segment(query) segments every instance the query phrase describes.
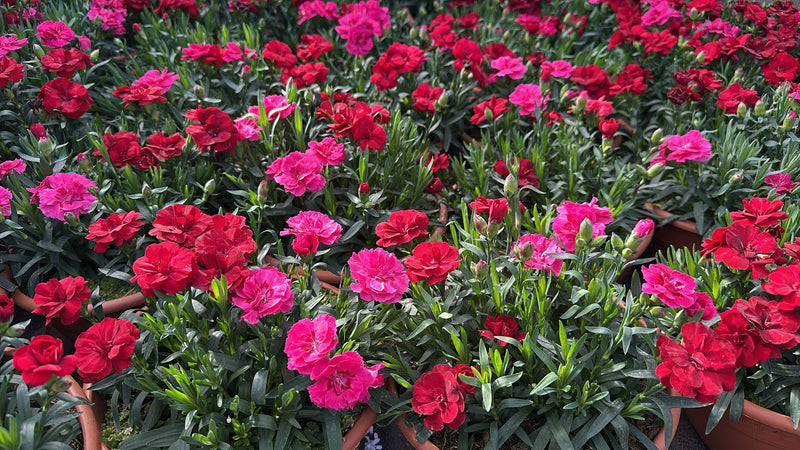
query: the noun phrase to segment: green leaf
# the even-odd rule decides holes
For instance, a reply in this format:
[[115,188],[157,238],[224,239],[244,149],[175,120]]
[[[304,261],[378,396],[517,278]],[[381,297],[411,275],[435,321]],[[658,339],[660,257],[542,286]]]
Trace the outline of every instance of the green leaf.
[[481,393],[483,404],[484,410],[488,412],[491,411],[492,405],[492,391],[490,383],[482,383],[481,386]]
[[734,395],[734,391],[724,391],[717,399],[717,400],[713,407],[709,416],[705,431],[705,434],[709,434],[717,425],[726,411]]
[[262,405],[266,404],[266,398],[267,382],[269,373],[268,370],[259,370],[255,375],[251,387],[251,399],[255,404]]
[[135,435],[127,439],[119,446],[118,450],[151,449],[155,447],[166,447],[171,445],[179,440],[182,432],[184,431],[184,425],[181,423],[176,423]]
[[574,444],[576,447],[581,448],[592,438],[599,433],[615,419],[624,408],[624,404],[621,402],[617,402],[612,405],[601,405],[601,413],[589,424],[583,427],[575,437]]
[[790,393],[789,404],[789,414],[792,420],[793,426],[796,430],[798,427],[798,423],[800,423],[800,386],[796,386],[792,388]]
[[342,450],[342,432],[338,413],[329,409],[324,409],[324,428],[325,438],[327,442],[327,446],[329,450]]
[[561,419],[556,412],[551,412],[546,415],[547,423],[545,426],[549,428],[552,434],[553,439],[556,444],[556,448],[563,450],[575,450],[567,432],[564,428]]
[[494,390],[510,387],[512,385],[522,377],[523,373],[519,371],[519,373],[512,374],[501,377],[497,379],[493,382]]
[[536,384],[534,388],[530,392],[528,396],[539,395],[543,392],[545,388],[549,387],[552,383],[558,380],[558,376],[555,372],[550,372],[541,379],[539,383]]

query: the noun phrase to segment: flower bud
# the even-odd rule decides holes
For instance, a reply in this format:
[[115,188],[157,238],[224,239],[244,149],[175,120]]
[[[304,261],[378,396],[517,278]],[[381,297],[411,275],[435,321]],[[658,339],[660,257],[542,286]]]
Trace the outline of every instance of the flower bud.
[[[599,235],[591,240],[591,246],[595,247],[599,247],[605,244],[605,243],[608,239],[608,235]],[[625,250],[623,250],[623,256],[625,256]]]
[[37,57],[41,59],[45,54],[44,49],[43,51],[42,47],[37,44],[34,44],[33,47],[34,53]]
[[612,248],[617,251],[621,251],[625,246],[625,245],[621,238],[616,234],[612,234],[611,239]]
[[735,185],[742,181],[742,174],[738,173],[734,173],[736,174],[733,174],[729,177],[728,182],[731,185]]
[[648,170],[647,168],[647,175],[650,177],[654,177],[661,173],[665,168],[665,165],[661,163],[657,163],[649,168]]
[[662,140],[663,136],[663,130],[662,128],[658,128],[652,134],[650,139],[653,144],[660,144]]
[[215,179],[212,178],[207,181],[204,186],[204,192],[208,194],[212,194],[215,191],[216,187],[216,183]]
[[83,153],[79,153],[76,157],[79,169],[84,173],[92,171],[92,166],[87,155]]
[[10,326],[6,332],[6,336],[9,337],[14,338],[22,336],[26,330],[26,326],[22,323],[18,323]]
[[689,16],[692,21],[696,21],[699,17],[700,14],[697,8],[692,7],[690,11]]
[[731,81],[730,84],[732,84],[741,81],[743,77],[743,69],[742,67],[738,67],[735,71]]
[[765,112],[765,105],[763,101],[759,100],[755,103],[754,108],[754,114],[757,116],[763,116]]
[[488,273],[488,265],[485,261],[481,260],[476,263],[471,263],[471,269],[473,274],[477,280],[482,281],[487,277]]
[[645,237],[649,236],[653,232],[655,224],[651,219],[641,219],[635,226],[625,243],[625,247],[631,250],[635,250]]
[[14,92],[9,89],[4,91],[4,95],[7,100],[12,100],[16,97],[15,96]]
[[92,63],[96,63],[99,57],[100,52],[99,49],[94,49],[90,54],[90,60]]
[[419,31],[416,27],[412,27],[409,31],[409,38],[413,40],[417,38],[419,35]]
[[742,102],[740,102],[737,107],[736,115],[740,118],[744,118],[746,114],[747,110],[747,106]]
[[651,308],[650,307],[649,314],[653,317],[661,317],[665,316],[666,312],[665,308],[660,306],[655,306]]
[[429,38],[428,30],[425,28],[421,28],[419,31],[419,39],[422,41],[427,41]]
[[70,212],[66,212],[64,215],[64,220],[71,226],[77,226],[81,223],[76,215]]
[[433,177],[431,181],[426,188],[426,189],[429,193],[436,194],[440,193],[443,189],[444,187],[442,181],[437,177]]
[[52,156],[53,146],[52,142],[48,139],[38,140],[38,149],[41,155],[48,159]]
[[195,85],[193,89],[195,94],[198,98],[205,98],[205,91],[203,87],[199,85]]
[[580,238],[587,242],[591,241],[593,237],[593,226],[591,220],[588,218],[584,218],[580,225],[578,236]]
[[702,64],[705,60],[705,55],[704,51],[699,51],[701,52],[698,52],[695,58],[695,61],[698,63]]
[[623,257],[627,259],[633,255],[634,251],[629,248],[624,248],[621,253]]
[[359,194],[368,194],[370,190],[370,187],[368,183],[363,182],[359,184],[358,190]]
[[486,119],[490,122],[491,122],[494,120],[494,116],[493,112],[490,108],[486,108],[484,111],[484,115]]
[[473,223],[475,226],[478,232],[482,234],[485,234],[488,228],[488,225],[486,221],[482,216],[478,214],[474,214],[473,217]]
[[268,201],[269,187],[267,181],[263,180],[259,183],[257,190],[257,199],[260,204],[264,204]]
[[434,104],[435,108],[440,109],[447,105],[449,98],[449,93],[445,91]]
[[153,193],[152,189],[147,182],[143,183],[142,191],[142,195],[145,199],[149,199],[152,197]]
[[784,119],[781,126],[782,129],[787,131],[795,126],[796,116],[793,117],[792,115],[787,115]]
[[513,174],[509,174],[505,179],[504,183],[503,188],[504,195],[508,198],[513,197],[517,193],[518,187],[518,182],[516,178]]
[[114,44],[116,46],[120,48],[125,48],[125,44],[123,42],[119,37],[115,37],[112,41]]
[[52,393],[58,393],[65,392],[72,386],[72,382],[63,378],[58,378],[53,381],[52,384],[48,384],[48,391]]
[[514,248],[515,256],[521,261],[529,261],[533,254],[534,248],[533,244],[530,242],[526,242],[520,245],[519,245]]
[[[132,29],[134,33],[138,34],[141,33],[141,25],[138,23],[133,23],[132,25]],[[142,37],[146,39],[146,36],[142,36]]]

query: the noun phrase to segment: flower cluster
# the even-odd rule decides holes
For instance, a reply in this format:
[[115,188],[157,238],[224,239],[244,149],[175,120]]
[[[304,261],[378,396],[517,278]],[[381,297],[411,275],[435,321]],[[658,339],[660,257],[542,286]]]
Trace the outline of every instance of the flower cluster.
[[430,371],[422,374],[420,378],[414,383],[412,395],[412,410],[421,415],[425,416],[423,422],[426,428],[433,431],[441,431],[445,425],[452,429],[458,429],[465,421],[465,396],[474,394],[474,386],[465,383],[460,379],[460,375],[474,378],[472,370],[469,366],[461,365],[454,367],[444,364],[438,364]]

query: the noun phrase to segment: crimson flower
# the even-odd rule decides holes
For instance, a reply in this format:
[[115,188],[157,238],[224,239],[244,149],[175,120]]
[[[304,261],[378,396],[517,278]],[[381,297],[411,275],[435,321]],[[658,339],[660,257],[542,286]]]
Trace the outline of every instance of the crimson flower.
[[780,52],[772,58],[766,64],[760,67],[766,81],[771,84],[777,85],[785,81],[793,81],[800,70],[800,62],[788,53],[784,52]]
[[735,368],[736,352],[732,344],[726,340],[722,339],[711,329],[700,322],[690,322],[683,325],[681,329],[683,340],[680,344],[662,334],[658,335],[657,343],[662,362],[657,366],[655,372],[664,386],[673,388],[682,396],[695,398],[702,403],[713,403],[716,397],[724,391],[734,390],[736,382]]
[[768,275],[769,271],[765,266],[775,262],[775,257],[780,256],[781,251],[774,236],[767,232],[763,232],[750,223],[738,221],[724,229],[724,236],[721,240],[721,244],[714,252],[715,261],[723,263],[736,270],[750,270],[753,279],[759,279]]
[[428,217],[424,213],[414,210],[401,210],[390,213],[388,221],[380,223],[376,226],[376,233],[379,239],[376,244],[383,247],[388,247],[394,245],[401,245],[415,239],[428,236],[426,229],[429,223]]
[[473,115],[470,119],[470,123],[477,125],[481,123],[487,119],[487,111],[491,112],[491,119],[496,119],[505,112],[511,109],[507,106],[508,100],[492,95],[491,99],[480,103],[473,107]]
[[70,325],[78,320],[83,303],[92,296],[83,277],[69,277],[59,280],[51,279],[45,283],[41,283],[36,286],[33,300],[38,306],[32,313],[46,316],[46,324],[50,324],[53,318],[58,317],[63,325]]
[[23,78],[24,72],[23,74],[24,65],[18,63],[13,59],[9,57],[0,57],[0,88],[4,88],[9,81],[13,83],[18,82]]
[[430,285],[445,280],[448,274],[459,266],[460,262],[458,250],[445,242],[423,242],[415,247],[411,256],[407,257],[405,261],[407,269],[407,273],[411,282],[417,282],[424,279]]
[[77,372],[85,382],[96,382],[107,376],[113,371],[118,374],[131,365],[131,357],[134,351],[136,342],[140,335],[138,328],[128,321],[107,317],[100,322],[93,325],[84,332],[80,334],[75,342],[75,355],[78,359]]
[[223,152],[232,152],[239,141],[239,134],[234,122],[229,115],[216,107],[203,108],[200,106],[195,110],[190,110],[186,112],[186,117],[191,120],[196,120],[201,123],[189,125],[185,131],[190,135],[198,146],[200,151],[207,151],[212,150]]
[[293,53],[291,48],[283,42],[278,40],[272,40],[266,44],[263,53],[263,57],[273,63],[277,68],[284,69],[290,69],[296,66],[297,58]]
[[14,315],[14,301],[5,294],[0,294],[0,323],[8,323]]
[[735,211],[730,213],[730,218],[735,221],[741,221],[749,223],[757,227],[764,228],[776,225],[782,220],[786,219],[790,216],[781,210],[784,203],[780,200],[771,201],[766,198],[751,198],[749,199],[743,199],[744,211]]
[[83,69],[88,65],[92,65],[88,54],[78,49],[72,48],[68,49],[58,48],[54,48],[41,58],[42,68],[50,72],[54,72],[60,77],[65,78],[69,78],[73,76],[77,70]]
[[506,198],[489,199],[479,196],[476,200],[470,203],[469,206],[474,212],[477,215],[488,213],[489,221],[493,223],[502,223],[508,213],[509,208]]
[[57,112],[70,119],[76,119],[80,117],[90,108],[93,103],[88,91],[84,86],[73,82],[64,78],[56,78],[43,85],[38,96],[42,101],[42,106],[46,112],[51,113]]
[[178,133],[173,134],[169,136],[165,136],[164,133],[159,131],[147,138],[147,145],[144,147],[145,151],[162,160],[167,160],[173,157],[181,155],[186,139]]
[[131,240],[139,230],[146,223],[139,219],[140,213],[131,211],[121,214],[111,214],[105,219],[99,219],[89,226],[89,233],[86,237],[86,239],[95,241],[94,251],[98,253],[104,253],[112,242],[119,247],[124,242]]
[[15,352],[12,363],[15,368],[22,372],[22,381],[30,385],[35,386],[45,385],[53,376],[60,377],[71,374],[75,369],[79,358],[74,355],[64,356],[63,341],[49,335],[39,335],[30,340],[30,344],[20,348]]
[[174,204],[163,208],[156,213],[156,218],[153,223],[153,229],[148,233],[161,240],[174,242],[185,247],[190,247],[194,245],[197,238],[213,226],[213,221],[211,217],[201,212],[197,207],[190,205]]
[[438,364],[432,371],[424,373],[414,384],[412,395],[412,407],[413,411],[424,416],[423,423],[426,428],[432,431],[441,431],[445,425],[452,429],[457,429],[465,420],[464,392],[459,385],[459,381],[450,366],[443,364]]
[[174,241],[148,245],[145,251],[145,255],[134,262],[133,270],[136,275],[130,280],[139,285],[145,295],[154,296],[154,289],[167,294],[176,294],[190,285],[196,276],[197,272],[197,257],[193,250],[180,247]]
[[744,89],[738,82],[733,84],[718,94],[717,105],[724,110],[726,114],[736,114],[739,103],[743,103],[748,107],[753,107],[758,100],[760,99],[757,92],[751,89]]
[[794,263],[793,265],[778,267],[770,273],[767,282],[762,283],[762,288],[765,292],[776,295],[782,296],[778,309],[785,311],[793,311],[800,306],[800,265]]
[[[496,314],[487,316],[484,325],[487,329],[479,330],[479,333],[484,337],[490,339],[495,339],[498,337],[504,337],[513,338],[519,341],[525,338],[526,334],[527,333],[519,331],[519,327],[515,319],[498,313]],[[507,345],[507,341],[497,339],[498,342],[502,348]]]

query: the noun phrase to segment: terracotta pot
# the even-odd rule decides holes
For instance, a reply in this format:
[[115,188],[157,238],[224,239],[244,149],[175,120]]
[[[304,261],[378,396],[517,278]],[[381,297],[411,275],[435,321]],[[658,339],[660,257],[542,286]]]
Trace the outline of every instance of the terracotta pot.
[[[684,248],[690,248],[694,247],[700,249],[704,238],[698,232],[695,222],[684,220],[674,220],[656,227],[653,234],[654,234],[648,255],[654,255],[659,251],[665,252],[669,247]],[[662,221],[675,216],[651,203],[647,202],[644,206],[655,213]]]
[[[96,417],[93,405],[78,405],[75,410],[82,413],[78,418],[82,431],[84,450],[109,450],[102,439],[102,429],[103,417]],[[65,377],[71,384],[67,392],[71,395],[91,402],[90,397],[70,375]]]
[[731,422],[727,410],[718,424],[707,436],[705,432],[706,425],[712,407],[696,408],[687,408],[684,412],[702,440],[712,450],[795,450],[800,449],[800,428],[794,430],[791,420],[788,416],[760,407],[749,401],[745,401],[741,417],[739,421],[735,423]]
[[377,416],[377,412],[373,409],[367,406],[363,411],[359,418],[350,430],[344,435],[342,445],[342,450],[355,450],[361,442],[366,434],[373,425]]
[[[670,412],[672,419],[672,426],[670,442],[671,444],[674,441],[681,417],[682,409],[678,408],[670,408]],[[659,450],[668,450],[666,443],[666,426],[664,425],[652,441]]]

